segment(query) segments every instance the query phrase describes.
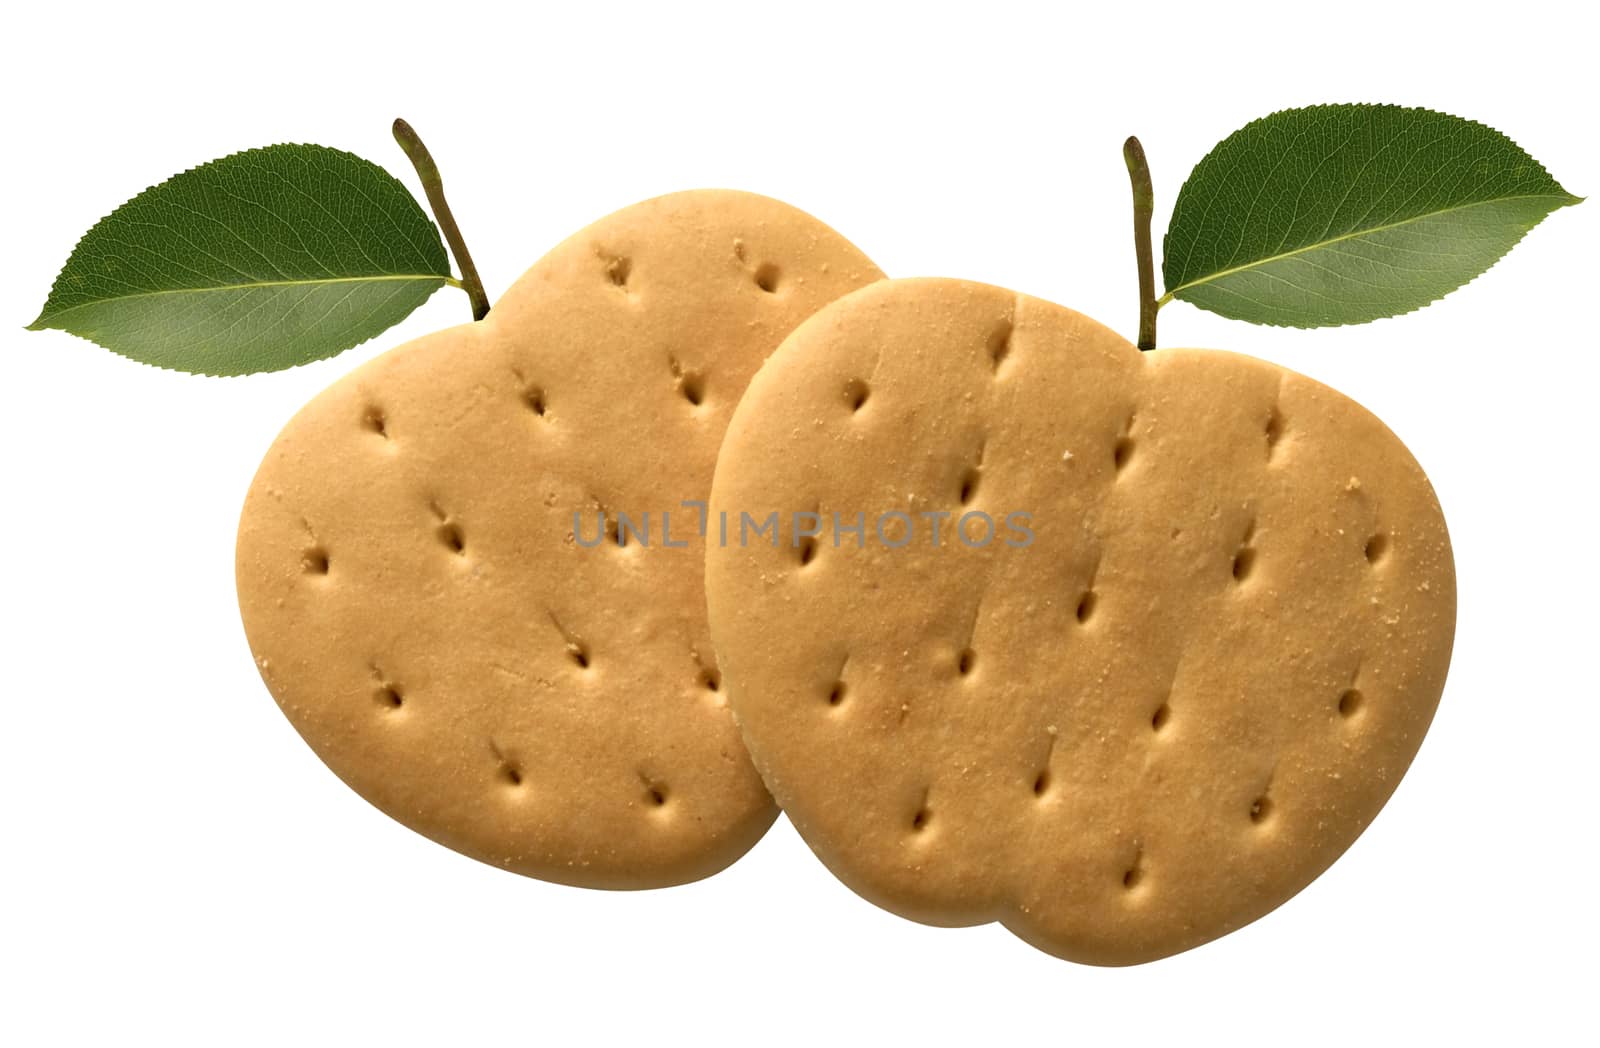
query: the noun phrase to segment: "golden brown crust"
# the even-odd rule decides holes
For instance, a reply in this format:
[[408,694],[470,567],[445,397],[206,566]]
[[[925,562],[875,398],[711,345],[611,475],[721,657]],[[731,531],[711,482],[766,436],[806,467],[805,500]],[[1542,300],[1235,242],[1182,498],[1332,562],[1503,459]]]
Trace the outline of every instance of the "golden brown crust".
[[[790,329],[827,301],[882,276],[855,248],[813,218],[771,199],[728,191],[697,191],[656,198],[615,213],[564,242],[526,273],[482,323],[436,333],[382,355],[329,387],[289,423],[267,454],[245,503],[236,550],[242,619],[265,682],[299,732],[337,774],[378,807],[424,835],[494,865],[563,883],[610,888],[653,887],[701,878],[731,863],[759,838],[776,815],[729,717],[705,623],[697,513],[678,503],[705,497],[723,430],[750,376]],[[653,518],[652,544],[584,546],[573,538],[575,512],[592,540],[598,508]],[[688,548],[663,548],[659,513],[674,510],[672,539]]]
[[[1328,387],[1259,360],[1216,351],[1164,350],[1148,355],[1076,312],[996,288],[950,280],[891,280],[848,296],[801,325],[755,378],[726,435],[713,487],[714,514],[755,508],[868,514],[867,546],[830,525],[803,559],[789,542],[708,549],[707,584],[712,629],[734,710],[763,779],[815,852],[867,899],[922,922],[953,925],[999,920],[1042,950],[1097,965],[1137,963],[1184,950],[1256,919],[1309,883],[1353,841],[1389,797],[1419,746],[1443,686],[1454,629],[1455,577],[1445,524],[1427,479],[1404,447],[1372,414]],[[951,539],[935,549],[924,512],[988,512],[1005,538],[1008,513],[1030,512],[1031,544],[970,548]],[[912,544],[890,550],[873,538],[876,513],[906,511],[918,524]]]

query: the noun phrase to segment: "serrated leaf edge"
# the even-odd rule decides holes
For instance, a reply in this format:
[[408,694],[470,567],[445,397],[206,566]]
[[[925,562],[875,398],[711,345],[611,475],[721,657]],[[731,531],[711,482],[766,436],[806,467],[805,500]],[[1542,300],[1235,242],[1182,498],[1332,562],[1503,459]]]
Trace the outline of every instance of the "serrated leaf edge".
[[[1162,272],[1164,281],[1167,261],[1167,240],[1170,235],[1172,220],[1177,214],[1176,204],[1181,201],[1183,191],[1199,170],[1213,159],[1220,149],[1234,138],[1259,124],[1287,114],[1333,109],[1402,110],[1427,113],[1452,119],[1490,131],[1503,137],[1526,156],[1541,173],[1555,181],[1547,168],[1518,142],[1500,129],[1484,122],[1423,106],[1406,106],[1395,103],[1361,102],[1336,102],[1332,103],[1318,103],[1306,106],[1288,106],[1253,119],[1222,138],[1196,163],[1179,188],[1173,213],[1168,220],[1168,227],[1162,238]],[[1573,197],[1569,203],[1581,202],[1585,198]]]
[[1557,200],[1547,213],[1525,231],[1523,236],[1557,209],[1579,203],[1584,199],[1563,191],[1563,195],[1558,197],[1552,194],[1525,194],[1463,204],[1352,233],[1344,234],[1254,261],[1250,263],[1221,270],[1202,279],[1190,281],[1169,290],[1158,301],[1158,305],[1182,296],[1182,291],[1210,284],[1229,276],[1263,267],[1272,263],[1322,249],[1334,244],[1356,240],[1455,212],[1518,200]]
[[[371,342],[394,327],[390,327],[345,346],[314,357],[298,361],[286,367],[259,371],[237,372],[227,372],[204,370],[187,370],[153,362],[133,356],[121,350],[62,328],[55,329],[98,347],[134,364],[173,374],[188,375],[211,379],[245,379],[254,375],[282,373],[331,359]],[[428,301],[439,288],[435,288],[423,301]]]
[[431,273],[415,274],[395,274],[298,280],[270,281],[195,287],[144,292],[99,299],[53,312],[43,312],[26,330],[67,329],[63,326],[52,322],[81,310],[102,306],[108,303],[147,298],[200,293],[209,294],[225,291],[236,291],[275,287],[296,287],[356,283],[371,283],[401,281],[435,281],[441,286],[453,282],[454,278]]
[[[1287,106],[1251,120],[1217,142],[1196,164],[1180,186],[1178,197],[1197,171],[1214,157],[1227,142],[1255,125],[1287,113],[1329,109],[1358,108],[1384,110],[1410,110],[1444,116],[1491,131],[1503,137],[1525,155],[1541,173],[1555,182],[1547,167],[1512,137],[1494,126],[1480,121],[1424,106],[1406,106],[1394,103],[1352,101],[1348,102],[1320,103],[1307,106]],[[1182,301],[1226,318],[1260,326],[1306,330],[1318,328],[1353,326],[1374,321],[1354,321],[1306,325],[1271,321],[1252,321],[1222,313],[1177,296],[1176,289],[1169,289],[1158,299],[1158,307],[1173,300]],[[1374,319],[1390,319],[1415,313],[1470,285],[1493,269],[1538,225],[1542,223],[1542,219],[1522,233],[1500,257],[1483,270],[1456,287],[1410,309]],[[1162,273],[1164,282],[1167,265],[1167,244],[1173,220],[1177,213],[1175,200],[1174,211],[1168,219],[1167,228],[1162,237]],[[1588,198],[1572,194],[1561,187],[1566,197],[1546,214],[1583,202]],[[1192,281],[1180,286],[1185,288],[1197,286],[1202,282]],[[1540,194],[1532,194],[1527,198],[1539,198]],[[1241,266],[1230,271],[1237,272]]]
[[[203,170],[244,155],[261,153],[276,149],[294,149],[305,148],[323,150],[345,157],[376,169],[401,185],[415,201],[415,194],[399,178],[385,168],[350,151],[308,142],[279,142],[266,145],[241,149],[184,169],[146,187],[127,198],[93,223],[76,241],[53,281],[46,297],[46,306],[56,292],[67,265],[85,241],[109,219],[135,200],[181,177]],[[423,208],[423,212],[443,251],[443,242],[436,224]],[[431,275],[443,278],[452,278],[452,273]],[[30,324],[27,330],[39,330]],[[445,264],[448,270],[448,253]]]
[[[46,307],[34,322],[26,326],[24,330],[61,330],[110,352],[119,357],[139,365],[176,374],[193,375],[208,378],[245,378],[253,374],[276,373],[272,372],[246,372],[234,374],[206,371],[191,371],[154,363],[131,356],[115,348],[47,323],[48,305],[65,273],[66,267],[83,243],[105,222],[133,200],[178,178],[246,154],[257,153],[280,148],[308,148],[319,149],[344,156],[377,169],[398,182],[415,201],[415,193],[387,168],[350,151],[308,142],[277,142],[266,145],[240,149],[186,168],[144,188],[126,199],[94,222],[76,241],[53,281],[46,297]],[[382,331],[347,347],[276,370],[285,371],[328,359],[370,342]],[[452,271],[448,273],[449,263],[446,251],[446,274],[428,274],[425,278],[441,280],[441,286],[458,283]],[[423,208],[424,216],[443,250],[443,242],[436,223]],[[188,290],[215,291],[215,287],[195,289],[175,289],[165,292],[152,292],[144,294],[182,293]],[[83,306],[57,312],[54,316],[58,317]],[[109,298],[98,302],[115,301]],[[119,296],[128,299],[135,296]]]
[[1256,321],[1233,315],[1194,302],[1186,298],[1174,299],[1230,320],[1266,327],[1297,330],[1311,330],[1358,326],[1408,316],[1436,303],[1475,283],[1492,271],[1509,255],[1510,251],[1522,242],[1538,225],[1534,225],[1523,231],[1500,257],[1483,270],[1460,284],[1408,309],[1363,321],[1347,321],[1305,324],[1277,321]]

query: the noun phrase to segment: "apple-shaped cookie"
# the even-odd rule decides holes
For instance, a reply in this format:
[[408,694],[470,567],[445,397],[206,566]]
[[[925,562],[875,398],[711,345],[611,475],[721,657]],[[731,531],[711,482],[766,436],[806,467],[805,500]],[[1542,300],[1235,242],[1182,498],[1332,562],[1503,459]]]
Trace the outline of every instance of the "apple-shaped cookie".
[[[725,702],[704,619],[700,542],[681,500],[705,498],[722,432],[750,376],[789,331],[827,301],[881,277],[862,253],[816,219],[768,198],[728,191],[696,191],[660,197],[617,212],[565,241],[528,271],[481,322],[440,332],[386,353],[338,381],[295,416],[269,450],[245,502],[237,545],[237,589],[247,635],[266,684],[294,725],[329,767],[369,801],[416,831],[491,864],[546,879],[595,887],[650,887],[701,878],[735,860],[764,832],[776,813],[742,747]],[[655,543],[631,542],[613,524],[620,513],[657,518]],[[596,547],[596,513],[611,513],[610,539]],[[668,547],[660,533],[662,511],[680,512]]]
[[[1097,965],[1144,962],[1197,945],[1261,916],[1305,886],[1345,850],[1389,798],[1421,742],[1443,687],[1453,637],[1455,596],[1452,556],[1441,511],[1424,474],[1399,440],[1358,404],[1317,382],[1261,361],[1225,352],[1171,349],[1145,353],[1089,318],[1047,302],[971,282],[886,280],[840,299],[797,328],[752,382],[729,427],[712,484],[712,521],[727,521],[728,540],[707,546],[710,627],[732,706],[761,776],[802,835],[833,872],[865,897],[913,919],[951,926],[999,920],[1040,949]],[[779,511],[779,541],[743,525]]]

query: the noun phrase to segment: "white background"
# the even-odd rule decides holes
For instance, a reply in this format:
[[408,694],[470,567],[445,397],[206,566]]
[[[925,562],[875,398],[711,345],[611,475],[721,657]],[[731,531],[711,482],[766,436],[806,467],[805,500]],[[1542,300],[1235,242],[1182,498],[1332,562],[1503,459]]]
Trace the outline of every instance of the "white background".
[[925,4],[867,12],[812,3],[743,4],[712,15],[674,4],[536,7],[440,2],[348,16],[335,4],[16,6],[4,18],[4,237],[0,239],[0,849],[0,1041],[428,1043],[1073,1043],[1343,1041],[1356,1037],[1594,1035],[1596,641],[1594,245],[1600,241],[1600,203],[1557,212],[1491,273],[1431,309],[1367,326],[1302,333],[1244,326],[1177,304],[1161,312],[1162,344],[1230,347],[1299,369],[1360,399],[1399,432],[1433,478],[1455,539],[1461,598],[1455,661],[1434,729],[1389,807],[1343,859],[1301,895],[1257,924],[1188,954],[1132,970],[1082,968],[1040,954],[997,927],[939,931],[880,912],[835,882],[784,822],[728,872],[689,887],[621,895],[522,880],[444,851],[378,814],[327,772],[275,708],[256,674],[237,618],[231,570],[236,513],[259,457],[289,414],[330,380],[403,339],[468,318],[465,297],[448,289],[374,344],[292,372],[219,382],[143,368],[62,333],[24,333],[79,234],[133,193],[195,163],[271,141],[310,141],[354,150],[414,182],[387,129],[404,114],[429,141],[492,296],[563,236],[622,205],[668,190],[710,185],[755,189],[798,204],[843,231],[893,275],[964,275],[1064,302],[1133,335],[1135,301],[1122,137],[1141,134],[1156,174],[1158,239],[1181,179],[1218,139],[1270,110],[1325,101],[1384,101],[1438,108],[1501,127],[1579,194],[1600,192],[1593,118],[1593,36],[1554,4],[1524,9],[1518,26],[1455,6],[1276,3],[1255,11],[1189,3],[1179,12]]

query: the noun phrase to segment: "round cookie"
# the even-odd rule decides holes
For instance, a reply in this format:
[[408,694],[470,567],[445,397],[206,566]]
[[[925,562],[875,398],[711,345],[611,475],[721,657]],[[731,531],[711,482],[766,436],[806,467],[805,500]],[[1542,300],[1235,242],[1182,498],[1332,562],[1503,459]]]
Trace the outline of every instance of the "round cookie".
[[[245,501],[237,543],[237,587],[245,630],[265,683],[291,722],[328,766],[366,799],[407,826],[467,855],[526,875],[595,888],[641,888],[685,882],[718,871],[753,845],[776,811],[749,761],[727,707],[705,622],[700,514],[682,502],[705,499],[722,433],[751,375],[790,330],[823,304],[882,275],[856,248],[814,218],[769,198],[729,191],[692,191],[649,200],[609,216],[553,249],[507,292],[484,321],[429,335],[380,356],[336,382],[299,412],[268,451]],[[651,542],[616,527],[617,514],[652,519]],[[671,536],[661,534],[663,511],[671,511]]]
[[[871,901],[920,922],[956,926],[998,920],[1039,948],[1071,960],[1110,965],[1144,962],[1198,945],[1261,916],[1303,888],[1349,846],[1393,792],[1428,727],[1445,679],[1454,629],[1455,575],[1444,520],[1424,473],[1382,422],[1338,392],[1269,363],[1225,352],[1169,349],[1145,354],[1095,321],[1053,304],[980,284],[929,279],[884,281],[840,299],[797,328],[754,379],[727,432],[712,488],[712,521],[728,520],[728,541],[707,547],[709,621],[731,703],[759,771],[807,843],[842,880]],[[739,526],[775,510],[783,528],[777,544]]]

